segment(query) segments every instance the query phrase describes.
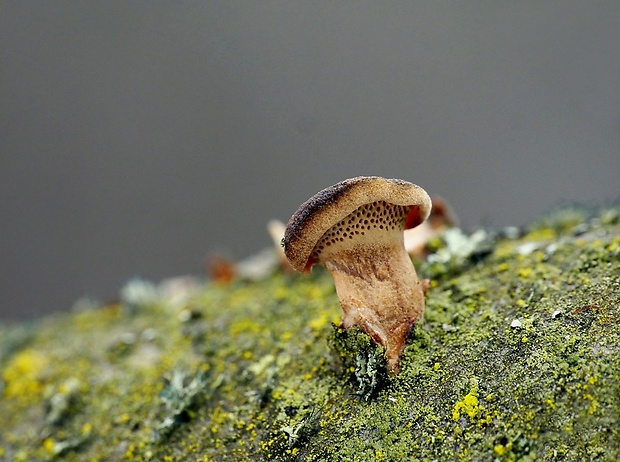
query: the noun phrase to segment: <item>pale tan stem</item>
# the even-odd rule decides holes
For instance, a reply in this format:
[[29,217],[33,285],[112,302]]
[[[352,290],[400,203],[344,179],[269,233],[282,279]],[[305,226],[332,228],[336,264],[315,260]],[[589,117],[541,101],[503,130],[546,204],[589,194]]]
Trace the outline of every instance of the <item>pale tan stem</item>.
[[357,325],[378,343],[385,347],[388,366],[391,372],[397,374],[399,370],[399,359],[404,349],[407,338],[413,324],[422,318],[424,309],[424,295],[423,286],[418,279],[415,269],[408,255],[401,244],[392,247],[367,245],[332,253],[323,263],[332,275],[344,314],[342,325],[347,328]]

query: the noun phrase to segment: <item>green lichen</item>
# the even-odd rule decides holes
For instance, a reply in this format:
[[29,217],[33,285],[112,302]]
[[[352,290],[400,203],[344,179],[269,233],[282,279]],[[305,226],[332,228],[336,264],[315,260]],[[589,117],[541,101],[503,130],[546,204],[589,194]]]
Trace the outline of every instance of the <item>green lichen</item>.
[[0,326],[0,416],[0,460],[137,461],[338,460],[500,460],[620,460],[620,209],[611,207],[598,213],[573,207],[541,219],[527,233],[480,232],[471,237],[457,231],[432,242],[435,257],[417,266],[422,277],[432,276],[424,322],[414,326],[401,361],[401,374],[388,376],[382,350],[358,329],[343,330],[335,326],[341,314],[331,277],[320,269],[309,276],[277,274],[258,282],[235,281],[231,286],[188,283],[175,291],[138,281],[123,290],[120,303],[91,308],[87,302],[75,313],[48,318],[33,325]]

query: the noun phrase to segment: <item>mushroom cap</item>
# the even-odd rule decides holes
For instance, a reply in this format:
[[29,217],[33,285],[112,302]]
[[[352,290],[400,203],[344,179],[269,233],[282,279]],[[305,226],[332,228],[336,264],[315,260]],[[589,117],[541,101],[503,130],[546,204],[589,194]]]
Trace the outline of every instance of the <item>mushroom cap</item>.
[[411,207],[406,219],[408,228],[414,227],[422,223],[429,216],[432,205],[430,197],[424,189],[412,183],[398,179],[390,179],[374,176],[360,176],[342,181],[319,192],[301,205],[288,222],[284,237],[284,251],[293,268],[302,272],[307,272],[315,262],[310,259],[311,255],[316,244],[330,228],[359,207],[380,201],[399,206]]

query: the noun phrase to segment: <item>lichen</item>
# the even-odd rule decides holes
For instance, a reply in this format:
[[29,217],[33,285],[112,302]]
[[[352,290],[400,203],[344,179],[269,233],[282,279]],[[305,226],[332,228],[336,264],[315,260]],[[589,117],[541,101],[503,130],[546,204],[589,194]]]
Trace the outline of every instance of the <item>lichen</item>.
[[3,392],[3,396],[8,399],[14,399],[22,405],[36,403],[41,397],[43,393],[45,380],[45,370],[49,363],[48,359],[44,353],[31,349],[25,349],[14,355],[2,369]]
[[160,285],[139,284],[125,288],[119,302],[93,308],[84,303],[78,312],[51,317],[34,324],[0,326],[0,416],[0,460],[77,460],[199,461],[275,460],[279,461],[390,460],[620,460],[620,208],[611,207],[598,213],[578,208],[555,212],[524,232],[480,232],[471,239],[461,232],[433,241],[433,250],[438,256],[419,266],[421,277],[432,277],[424,322],[414,326],[401,361],[401,373],[393,378],[387,374],[382,350],[358,329],[342,330],[337,325],[340,307],[329,275],[318,269],[310,277],[279,273],[255,282],[237,280],[227,286],[213,283],[191,284],[191,288],[172,295]]

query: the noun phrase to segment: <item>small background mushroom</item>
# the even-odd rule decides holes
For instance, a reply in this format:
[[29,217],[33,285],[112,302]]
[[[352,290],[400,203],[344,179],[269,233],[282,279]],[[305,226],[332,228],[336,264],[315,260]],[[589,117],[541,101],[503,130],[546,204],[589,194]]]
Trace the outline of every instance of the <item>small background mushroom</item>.
[[442,198],[435,195],[432,199],[432,210],[427,220],[417,226],[410,226],[416,224],[417,220],[411,220],[407,219],[405,222],[404,241],[405,248],[411,257],[420,259],[425,258],[427,254],[426,247],[430,240],[437,236],[445,230],[451,227],[455,227],[459,225],[459,220],[448,203]]

